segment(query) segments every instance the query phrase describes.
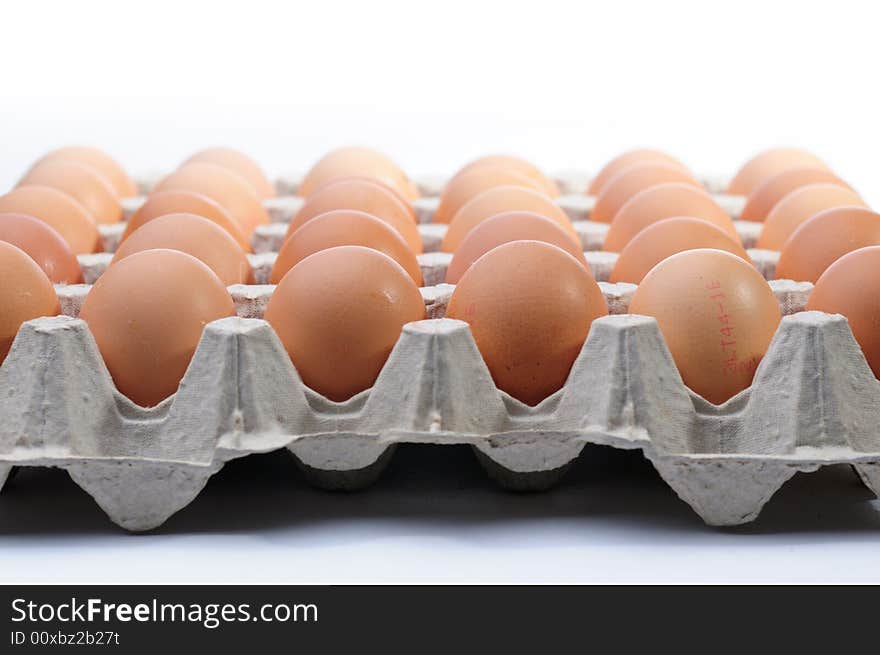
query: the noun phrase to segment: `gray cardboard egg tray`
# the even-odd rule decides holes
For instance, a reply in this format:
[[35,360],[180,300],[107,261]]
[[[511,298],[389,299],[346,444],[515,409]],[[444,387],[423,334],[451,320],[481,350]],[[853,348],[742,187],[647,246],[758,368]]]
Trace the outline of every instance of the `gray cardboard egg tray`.
[[[465,323],[442,317],[454,286],[440,283],[449,257],[433,251],[421,256],[423,271],[430,284],[422,289],[428,318],[406,326],[373,387],[342,403],[331,402],[304,386],[272,328],[260,318],[273,288],[266,284],[230,286],[238,316],[209,323],[177,393],[153,409],[139,408],[116,390],[85,322],[75,318],[90,285],[57,286],[64,315],[25,322],[0,370],[0,486],[15,466],[51,466],[65,469],[117,525],[132,531],[152,530],[194,500],[209,479],[230,459],[287,448],[311,482],[325,488],[352,490],[367,486],[383,472],[397,443],[470,444],[492,479],[513,490],[543,490],[559,480],[587,443],[642,450],[666,482],[708,525],[727,526],[751,522],[781,485],[798,471],[809,472],[828,464],[850,463],[873,493],[880,493],[880,388],[842,316],[802,311],[812,285],[783,280],[770,280],[785,315],[750,387],[718,407],[685,388],[654,319],[625,314],[636,285],[604,283],[615,256],[598,251],[604,226],[587,221],[591,198],[570,196],[559,200],[574,218],[611,313],[595,322],[564,387],[535,407],[528,407],[497,389]],[[265,282],[275,256],[266,245],[275,243],[300,201],[284,196],[266,202],[276,224],[255,235],[251,261],[257,281]],[[112,256],[104,253],[80,257],[87,282],[94,282]],[[749,251],[767,277],[772,278],[773,253]],[[442,239],[442,226],[422,224],[426,248]],[[115,250],[120,228],[104,229],[107,251]],[[747,244],[755,228],[737,223]],[[734,217],[742,199],[726,199]],[[432,203],[430,198],[419,202],[423,218]]]

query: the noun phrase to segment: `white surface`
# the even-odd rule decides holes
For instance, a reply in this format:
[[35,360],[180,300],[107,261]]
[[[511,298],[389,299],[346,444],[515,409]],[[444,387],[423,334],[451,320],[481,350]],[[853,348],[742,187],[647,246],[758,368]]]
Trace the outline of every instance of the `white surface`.
[[[699,172],[728,174],[759,149],[780,143],[812,148],[872,203],[880,203],[876,161],[880,150],[874,70],[877,15],[869,3],[738,2],[720,6],[704,2],[532,3],[517,10],[510,2],[377,2],[249,3],[19,3],[5,10],[0,55],[5,63],[0,93],[0,189],[9,187],[45,149],[72,142],[100,145],[117,156],[133,173],[170,169],[198,147],[222,143],[249,150],[272,174],[302,170],[329,148],[357,142],[385,149],[414,174],[451,171],[472,157],[495,151],[520,153],[547,169],[594,169],[625,148],[646,145],[667,149]],[[284,458],[271,458],[268,473],[258,464],[239,463],[158,534],[134,537],[118,533],[62,472],[25,471],[0,496],[0,581],[166,582],[234,580],[242,582],[477,581],[880,582],[880,509],[845,469],[798,477],[781,490],[754,527],[727,533],[707,528],[647,470],[613,458],[546,496],[498,493],[481,475],[468,452],[449,454],[429,450],[400,457],[377,489],[355,496],[325,494],[307,489]],[[400,466],[415,458],[415,474]]]

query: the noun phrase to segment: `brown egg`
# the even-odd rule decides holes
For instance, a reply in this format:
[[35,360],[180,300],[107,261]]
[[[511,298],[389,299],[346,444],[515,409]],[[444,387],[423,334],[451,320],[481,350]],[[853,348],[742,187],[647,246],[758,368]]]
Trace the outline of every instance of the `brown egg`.
[[880,378],[880,246],[871,246],[858,249],[845,255],[832,264],[819,278],[809,298],[806,309],[844,315],[847,319],[854,336],[875,376]]
[[39,317],[57,315],[60,311],[57,296],[51,281],[28,254],[11,244],[0,241],[0,318],[0,365],[4,361],[9,351],[22,323]]
[[600,222],[610,223],[619,210],[628,200],[641,191],[660,184],[678,182],[692,185],[701,188],[701,186],[688,171],[680,167],[662,163],[651,162],[635,164],[625,169],[609,180],[597,198],[594,206],[590,213],[590,220]]
[[767,282],[756,269],[740,257],[716,249],[698,249],[675,254],[659,263],[645,276],[634,295],[629,309],[630,313],[651,316],[656,319],[685,385],[711,403],[720,404],[750,386],[756,369],[767,349],[781,319],[778,303]]
[[556,246],[535,241],[515,241],[495,248],[478,259],[458,281],[445,316],[466,321],[497,387],[526,404],[535,405],[558,390],[563,386],[588,334],[593,320],[607,314],[606,301],[593,277],[578,260]]
[[418,190],[402,170],[387,156],[369,148],[349,147],[335,150],[324,156],[311,168],[298,187],[297,194],[301,196],[308,196],[321,186],[332,180],[351,177],[364,177],[376,179],[395,189],[402,197],[411,202],[419,196]]
[[447,183],[440,197],[433,219],[434,223],[449,223],[460,209],[471,200],[491,188],[503,186],[516,186],[530,188],[538,191],[542,191],[541,185],[521,173],[502,167],[482,166],[456,176]]
[[164,249],[180,251],[195,257],[205,264],[218,276],[225,286],[253,283],[251,268],[244,252],[235,240],[226,231],[207,219],[193,214],[168,214],[150,221],[137,230],[119,246],[112,260],[113,265],[136,253],[147,250]]
[[636,149],[624,153],[609,161],[592,180],[587,193],[598,196],[615,176],[627,168],[635,164],[649,162],[666,164],[687,171],[688,169],[679,161],[673,157],[661,151],[650,149]]
[[454,252],[469,232],[481,222],[497,214],[512,211],[525,211],[539,214],[555,222],[580,243],[580,238],[575,231],[567,214],[546,194],[531,188],[516,186],[498,186],[487,190],[475,197],[458,210],[450,223],[441,245],[441,250],[445,252]]
[[344,209],[355,210],[370,214],[386,222],[399,231],[416,254],[422,252],[422,242],[418,230],[414,212],[411,206],[392,189],[381,182],[367,178],[344,178],[327,183],[310,195],[290,223],[286,239],[313,217],[335,210]]
[[549,178],[538,168],[526,160],[515,156],[503,155],[491,155],[482,157],[467,164],[457,172],[456,176],[472,170],[486,166],[506,168],[521,174],[540,184],[541,191],[552,198],[558,197],[560,193],[558,186],[553,180]]
[[813,184],[801,187],[790,193],[775,205],[765,220],[756,245],[758,249],[781,250],[786,241],[802,223],[818,213],[827,209],[844,206],[866,206],[858,194],[851,189],[835,184]]
[[690,184],[682,183],[665,183],[639,192],[624,204],[612,221],[603,246],[604,251],[619,252],[644,228],[663,219],[677,217],[688,217],[704,219],[716,225],[739,242],[738,235],[731,219],[707,192]]
[[105,152],[93,147],[69,146],[51,151],[38,161],[42,162],[58,160],[75,161],[89,166],[99,172],[110,184],[119,198],[138,196],[138,188],[134,181],[117,161]]
[[219,165],[201,162],[184,165],[159,183],[153,191],[185,190],[203,194],[214,200],[230,213],[248,237],[258,225],[269,223],[269,217],[256,193],[247,181],[237,174]]
[[193,163],[209,163],[219,165],[237,174],[246,180],[252,187],[260,199],[276,197],[276,190],[260,166],[250,157],[244,153],[231,148],[219,147],[203,149],[190,157],[184,164]]
[[804,186],[819,183],[830,183],[849,188],[848,185],[827,169],[813,168],[793,168],[785,171],[769,179],[754,190],[749,196],[740,216],[741,220],[763,222],[775,205],[791,192]]
[[728,185],[727,193],[737,195],[749,195],[765,182],[786,170],[805,167],[827,169],[827,165],[813,154],[797,148],[776,148],[763,151],[748,161],[742,166]]
[[800,225],[784,245],[776,269],[776,278],[815,282],[826,269],[838,259],[851,251],[868,246],[880,245],[880,215],[865,208],[857,207],[838,207],[820,212]]
[[31,216],[13,213],[0,213],[0,242],[6,242],[19,248],[31,257],[54,284],[77,284],[82,282],[82,273],[77,259],[62,236],[47,224]]
[[175,393],[195,351],[205,326],[215,320],[234,315],[234,306],[225,286],[209,267],[194,257],[175,250],[149,250],[134,254],[107,269],[88,293],[81,309],[80,318],[86,321],[118,390],[136,404],[146,407],[153,406]]
[[496,247],[509,242],[523,240],[538,241],[551,244],[562,249],[573,257],[589,270],[579,241],[553,221],[537,213],[521,211],[512,211],[498,214],[483,221],[470,231],[456,250],[446,273],[446,283],[456,284],[473,263],[483,255]]
[[58,189],[42,186],[18,186],[0,198],[0,212],[27,214],[49,225],[62,236],[74,254],[94,253],[101,248],[101,238],[94,220],[89,212],[73,198]]
[[131,216],[127,223],[126,228],[120,240],[125,241],[134,231],[153,219],[169,214],[194,214],[210,220],[228,232],[245,252],[251,252],[251,245],[239,224],[227,210],[206,195],[190,191],[175,190],[155,192],[150,194],[143,205]]
[[36,185],[49,186],[63,191],[75,199],[87,209],[98,223],[114,223],[122,220],[122,207],[114,189],[100,173],[86,165],[77,162],[64,160],[40,161],[23,177],[17,186]]
[[650,225],[636,235],[623,249],[609,278],[610,282],[625,282],[639,284],[647,273],[656,265],[671,255],[688,250],[708,248],[722,250],[735,255],[750,263],[752,263],[741,243],[715,225],[702,219],[681,217],[665,219]]
[[417,258],[401,235],[387,223],[367,213],[350,210],[334,210],[318,216],[307,222],[290,236],[284,243],[281,248],[271,273],[270,282],[277,285],[287,272],[300,261],[312,254],[333,247],[351,245],[368,247],[388,255],[404,268],[418,286],[422,285],[422,275]]
[[303,381],[309,388],[331,400],[341,402],[373,386],[406,323],[423,319],[425,315],[424,302],[415,283],[399,264],[383,253],[360,246],[342,246],[319,251],[302,260],[287,273],[276,288],[266,309],[265,318],[274,328]]

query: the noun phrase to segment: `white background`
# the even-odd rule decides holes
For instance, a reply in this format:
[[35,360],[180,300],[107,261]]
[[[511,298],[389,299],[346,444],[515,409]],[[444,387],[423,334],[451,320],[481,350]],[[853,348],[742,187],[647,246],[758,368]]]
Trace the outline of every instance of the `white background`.
[[[303,170],[332,146],[363,144],[383,148],[413,174],[451,172],[472,157],[493,152],[519,153],[551,171],[566,168],[594,170],[616,153],[634,146],[662,147],[700,172],[730,174],[752,153],[772,145],[802,145],[823,157],[871,203],[880,204],[876,14],[865,2],[555,2],[347,2],[273,3],[250,1],[229,3],[29,2],[5,6],[0,37],[0,188],[9,187],[46,149],[70,143],[97,144],[118,157],[134,173],[169,170],[197,148],[216,144],[240,147],[254,155],[271,174]],[[871,501],[845,468],[797,478],[772,501],[757,525],[738,531],[707,530],[646,466],[600,452],[617,476],[589,461],[558,490],[539,496],[505,495],[488,484],[468,453],[403,452],[376,490],[347,497],[310,491],[287,460],[241,464],[212,482],[204,495],[157,534],[131,538],[113,529],[85,495],[59,472],[25,471],[0,495],[0,581],[399,581],[629,581],[880,581],[880,504]],[[407,473],[407,462],[426,475]]]

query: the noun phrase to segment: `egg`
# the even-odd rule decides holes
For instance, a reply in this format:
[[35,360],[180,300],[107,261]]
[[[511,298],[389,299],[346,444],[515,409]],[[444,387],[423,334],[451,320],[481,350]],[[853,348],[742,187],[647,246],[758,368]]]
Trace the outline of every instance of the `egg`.
[[418,231],[414,212],[411,206],[394,191],[383,183],[366,178],[345,178],[328,183],[310,195],[290,223],[287,233],[287,238],[314,217],[335,210],[345,209],[364,212],[383,220],[400,232],[415,254],[422,252],[422,242]]
[[287,272],[299,262],[315,252],[338,246],[354,245],[367,247],[386,254],[402,266],[419,287],[422,283],[422,275],[417,258],[401,235],[388,224],[367,213],[351,210],[334,210],[318,216],[307,222],[292,234],[282,245],[271,273],[270,282],[277,285]]
[[214,200],[225,209],[237,222],[247,237],[253,232],[256,226],[269,223],[269,217],[254,189],[244,178],[219,165],[201,162],[186,164],[159,182],[153,191],[185,190],[203,194]]
[[30,256],[51,281],[56,284],[77,284],[82,282],[82,273],[77,259],[62,236],[47,224],[33,217],[24,214],[0,213],[0,241],[16,246]]
[[0,365],[5,360],[22,323],[39,317],[57,315],[60,310],[57,296],[52,283],[35,261],[22,250],[11,244],[0,241],[0,278],[3,282],[0,286]]
[[274,329],[305,384],[314,391],[333,401],[341,402],[373,386],[406,323],[423,319],[425,315],[424,303],[417,286],[401,266],[385,254],[363,246],[341,246],[316,252],[302,260],[287,272],[274,291],[264,317]]
[[135,231],[153,219],[169,214],[195,214],[213,222],[230,234],[245,252],[251,252],[250,242],[239,224],[226,209],[206,195],[190,191],[175,190],[155,192],[149,195],[143,205],[135,211],[128,221],[120,241],[124,241]]
[[251,268],[244,252],[235,240],[222,228],[205,218],[192,214],[166,214],[150,221],[137,230],[119,246],[110,265],[115,265],[135,253],[156,249],[169,249],[183,252],[193,256],[208,266],[226,286],[253,283]]
[[332,180],[350,177],[364,177],[376,179],[395,189],[402,197],[411,202],[419,196],[418,190],[402,170],[387,156],[372,149],[359,147],[348,147],[335,150],[322,157],[309,171],[300,183],[297,190],[298,195],[307,197],[321,186]]
[[685,385],[711,403],[721,404],[751,385],[755,371],[770,343],[781,319],[779,305],[767,282],[755,268],[741,258],[727,252],[713,249],[696,249],[675,254],[656,265],[642,280],[631,301],[629,313],[655,317]]
[[689,250],[710,248],[729,252],[750,263],[752,263],[741,243],[733,238],[715,225],[702,219],[680,217],[664,219],[647,227],[636,235],[623,249],[616,262],[609,279],[611,283],[624,282],[639,284],[647,273],[657,264],[673,254]]
[[469,323],[476,344],[498,388],[527,405],[536,405],[563,386],[588,334],[593,320],[607,314],[606,302],[594,278],[578,260],[556,246],[536,241],[514,241],[494,248],[478,259],[463,275],[456,286],[445,315]]
[[441,244],[441,250],[445,252],[454,252],[469,232],[481,222],[497,214],[512,211],[525,211],[539,214],[555,222],[580,243],[580,238],[575,231],[567,214],[546,194],[531,188],[515,186],[498,186],[485,191],[475,197],[459,209],[451,221]]
[[765,220],[756,244],[757,249],[781,250],[786,241],[802,223],[823,210],[844,206],[866,207],[864,202],[854,190],[836,184],[822,183],[803,186],[788,194],[774,206]]
[[880,245],[880,215],[867,209],[858,207],[839,207],[820,212],[799,226],[789,239],[785,242],[776,267],[776,278],[815,282],[825,270],[839,258],[851,251],[868,246]]
[[615,216],[607,233],[603,249],[612,252],[619,252],[642,230],[650,225],[666,218],[681,217],[688,217],[704,219],[714,224],[735,239],[739,238],[731,219],[707,192],[690,184],[684,183],[667,183],[648,188],[638,193],[625,203]]
[[702,187],[687,170],[672,165],[653,162],[633,164],[619,173],[608,182],[596,199],[595,204],[590,213],[590,221],[610,223],[619,210],[628,200],[641,191],[660,184],[677,182],[691,185],[697,187]]
[[51,151],[38,161],[40,162],[57,160],[78,162],[87,165],[100,173],[111,184],[118,198],[132,197],[138,195],[138,189],[136,184],[121,165],[111,156],[99,149],[93,147],[69,146]]
[[749,195],[740,216],[741,220],[763,222],[777,203],[790,193],[801,187],[818,183],[829,183],[845,187],[849,186],[828,169],[812,168],[793,168],[785,171],[769,179],[759,186]]
[[818,279],[805,309],[843,315],[847,318],[853,334],[875,376],[880,378],[880,246],[870,246],[855,250],[841,257],[827,268]]
[[456,176],[447,183],[443,190],[433,217],[433,223],[449,223],[460,209],[471,200],[491,188],[503,186],[517,186],[542,191],[541,184],[518,172],[499,166],[483,166],[462,173]]
[[21,180],[17,186],[34,185],[41,185],[55,188],[68,194],[84,206],[98,223],[114,223],[122,220],[122,208],[115,190],[101,174],[88,166],[77,162],[64,160],[38,162]]
[[79,317],[87,323],[118,390],[136,404],[145,407],[154,406],[175,393],[188,367],[206,325],[215,320],[234,315],[234,306],[225,286],[210,268],[193,256],[174,250],[146,250],[132,255],[108,268],[100,277],[85,298]]
[[262,169],[253,159],[244,153],[231,148],[221,147],[212,147],[200,151],[191,156],[184,164],[193,163],[207,163],[219,165],[239,175],[249,183],[261,200],[277,196],[275,188]]
[[519,157],[506,155],[488,155],[472,161],[460,169],[456,175],[485,166],[506,168],[519,173],[539,183],[543,192],[553,198],[557,197],[561,194],[558,185],[533,164]]
[[579,241],[553,221],[537,213],[520,211],[499,213],[483,221],[470,231],[456,250],[446,272],[446,283],[456,284],[473,263],[483,255],[496,247],[512,241],[523,240],[538,241],[554,245],[562,249],[573,257],[589,270]]
[[616,157],[607,163],[592,180],[587,192],[590,195],[599,195],[604,189],[608,182],[625,169],[637,163],[660,163],[668,165],[687,171],[686,167],[678,160],[664,152],[652,149],[636,149],[624,153]]
[[727,193],[735,195],[749,195],[762,184],[778,174],[790,169],[807,167],[814,168],[828,169],[827,165],[820,159],[811,153],[797,148],[775,148],[766,150],[756,155],[742,166],[728,185]]
[[94,220],[89,212],[73,198],[58,189],[42,186],[18,186],[0,198],[0,212],[28,214],[50,226],[62,236],[74,254],[85,254],[97,252],[101,245],[101,238]]

